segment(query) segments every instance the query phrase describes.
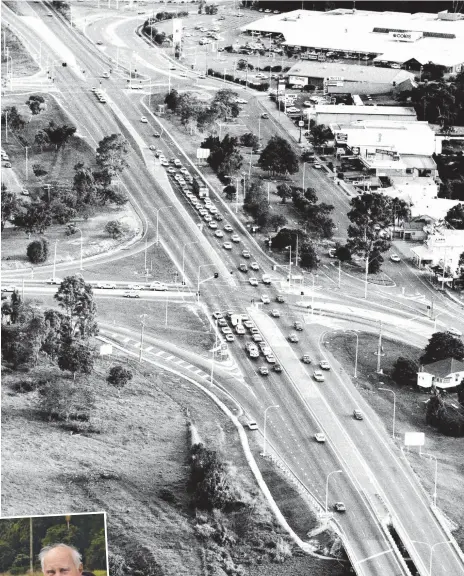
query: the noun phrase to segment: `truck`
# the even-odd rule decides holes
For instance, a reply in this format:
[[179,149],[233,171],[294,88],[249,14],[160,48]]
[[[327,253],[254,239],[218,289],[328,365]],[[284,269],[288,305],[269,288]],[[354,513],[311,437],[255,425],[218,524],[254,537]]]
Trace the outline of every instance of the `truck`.
[[207,187],[204,186],[199,188],[199,197],[202,198],[209,197],[209,191]]

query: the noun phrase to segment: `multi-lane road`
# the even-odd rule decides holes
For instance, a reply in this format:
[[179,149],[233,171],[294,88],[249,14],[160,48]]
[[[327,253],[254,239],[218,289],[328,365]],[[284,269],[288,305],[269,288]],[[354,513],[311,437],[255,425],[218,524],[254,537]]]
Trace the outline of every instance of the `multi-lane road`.
[[[268,342],[285,370],[279,374],[273,372],[267,377],[258,376],[257,365],[246,356],[239,338],[230,347],[240,377],[226,379],[228,392],[262,428],[264,410],[270,405],[280,405],[268,417],[269,448],[278,455],[301,483],[325,507],[327,483],[329,487],[329,506],[336,500],[344,500],[348,513],[339,516],[338,521],[359,574],[398,575],[404,572],[380,523],[389,515],[422,575],[427,575],[430,547],[448,538],[431,512],[429,500],[389,439],[384,428],[355,389],[347,374],[334,358],[330,358],[332,369],[320,385],[311,378],[312,367],[306,368],[299,357],[308,350],[314,361],[325,357],[319,342],[324,330],[317,321],[320,311],[337,318],[341,327],[352,324],[358,316],[367,325],[369,316],[383,319],[392,335],[399,336],[407,326],[395,330],[395,323],[411,322],[411,339],[423,346],[434,325],[427,317],[426,301],[433,295],[442,320],[460,324],[464,316],[454,303],[433,292],[410,266],[389,264],[385,268],[394,281],[389,289],[370,285],[368,299],[363,299],[364,287],[361,280],[343,274],[339,289],[337,271],[327,262],[321,269],[316,284],[323,289],[314,295],[316,314],[311,318],[300,293],[287,295],[287,303],[282,305],[282,318],[275,321],[256,306],[250,307],[250,301],[267,292],[272,300],[285,284],[286,271],[272,271],[275,281],[271,287],[252,287],[237,270],[241,249],[248,249],[260,266],[260,273],[271,272],[272,259],[263,253],[226,208],[222,206],[226,218],[240,235],[240,246],[226,252],[210,231],[200,231],[197,225],[198,216],[187,201],[173,189],[147,149],[153,142],[151,135],[160,126],[154,117],[142,125],[139,118],[147,113],[141,93],[127,91],[125,74],[114,72],[106,82],[107,105],[99,103],[90,89],[99,83],[102,72],[112,66],[106,54],[117,52],[116,45],[103,50],[69,27],[60,17],[46,18],[49,8],[39,3],[24,3],[21,10],[26,16],[15,14],[5,7],[3,11],[4,21],[33,43],[42,42],[42,52],[52,60],[63,59],[38,31],[37,22],[45,23],[72,55],[76,65],[55,68],[58,99],[78,127],[80,133],[93,146],[106,135],[121,132],[131,144],[127,169],[120,178],[143,224],[143,243],[133,246],[129,252],[114,254],[111,258],[124,258],[155,240],[157,227],[161,243],[179,270],[184,262],[186,279],[193,288],[201,281],[201,300],[209,311],[247,312]],[[166,83],[170,62],[134,34],[135,21],[123,21],[118,33],[125,44],[118,49],[138,51],[137,68],[140,73]],[[347,197],[322,174],[313,171],[311,182],[322,200],[333,203],[339,219],[339,232],[346,226]],[[464,574],[461,560],[450,545],[434,548],[434,575]],[[263,110],[263,101],[247,93],[247,121],[251,125]],[[305,328],[297,345],[290,345],[286,338],[296,317],[304,322]],[[286,134],[276,119],[261,124],[263,140],[275,133]],[[120,18],[99,23],[98,38],[107,41],[106,28],[116,29]],[[167,135],[159,145],[167,156],[181,154]],[[326,433],[328,440],[324,445],[314,442],[314,433],[320,430]],[[108,258],[103,255],[86,262],[86,267],[96,267]],[[355,421],[351,415],[356,406],[366,415],[362,422]],[[202,82],[208,90],[221,86],[214,80],[206,79]],[[19,280],[20,273],[6,273],[4,282]],[[73,270],[73,264],[58,265],[59,274]],[[49,266],[35,276],[44,279],[51,275]],[[309,286],[303,286],[304,300],[311,292]],[[339,469],[343,472],[332,475],[328,484],[327,474]],[[186,87],[194,76],[187,71]],[[414,299],[419,291],[424,295],[423,301]],[[227,378],[219,369],[215,379]],[[213,270],[219,273],[219,279],[211,278]]]

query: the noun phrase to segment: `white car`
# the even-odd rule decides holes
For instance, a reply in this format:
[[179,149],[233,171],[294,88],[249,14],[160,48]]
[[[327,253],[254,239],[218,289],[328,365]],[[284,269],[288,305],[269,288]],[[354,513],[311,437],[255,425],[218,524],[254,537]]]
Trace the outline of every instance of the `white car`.
[[210,221],[208,224],[209,228],[213,229],[217,229],[217,223],[214,221]]
[[114,283],[106,282],[99,282],[96,284],[96,288],[101,289],[116,289],[116,285]]
[[390,260],[393,262],[397,263],[401,261],[401,258],[396,253],[392,253],[390,256]]
[[287,113],[300,113],[300,109],[292,106],[288,107],[287,108]]
[[317,169],[321,169],[322,167],[323,166],[319,163],[314,163],[313,166],[313,168]]
[[245,329],[241,324],[237,324],[237,327],[236,325],[235,330],[236,334],[240,335],[244,335],[246,333]]
[[226,334],[225,335],[225,340],[228,342],[233,342],[235,339],[234,335],[230,333]]
[[56,277],[52,277],[48,279],[47,279],[46,283],[54,285],[61,284],[62,280],[61,278]]
[[312,102],[310,101],[304,101],[303,104],[303,106],[310,107],[312,106]]
[[226,327],[221,328],[222,333],[225,334],[230,334],[232,333],[232,329],[228,326],[224,326]]
[[273,309],[271,312],[271,316],[275,318],[279,318],[281,315],[279,310],[277,309]]
[[226,242],[223,244],[223,248],[227,250],[231,250],[232,248],[232,244],[230,242]]
[[141,122],[143,123],[147,123],[148,121],[146,117],[144,116],[141,117]]
[[235,101],[236,103],[241,104],[247,104],[247,100],[241,98],[237,98]]
[[255,286],[255,287],[259,285],[258,279],[254,277],[250,277],[249,280],[250,285]]
[[320,368],[323,370],[330,370],[330,366],[329,362],[325,360],[321,360],[319,364]]
[[140,298],[140,292],[135,290],[128,290],[123,293],[123,297],[128,298]]
[[313,372],[313,378],[318,382],[323,382],[325,379],[324,375],[322,372],[322,371],[317,370]]
[[326,440],[325,434],[319,432],[314,435],[315,440],[320,443],[324,443]]
[[161,291],[167,291],[167,286],[163,283],[159,281],[155,281],[150,284],[150,290]]
[[271,364],[276,364],[276,359],[275,357],[272,353],[270,354],[265,355],[266,361]]
[[451,327],[447,329],[447,331],[448,333],[454,336],[460,337],[462,336],[462,332],[457,329],[453,327]]
[[231,237],[231,240],[236,243],[240,242],[240,238],[237,234],[233,234]]
[[270,304],[270,299],[268,295],[262,295],[261,298],[262,303],[265,304]]
[[256,422],[254,421],[250,421],[247,425],[249,429],[250,430],[255,431],[253,430],[258,430],[258,426]]
[[222,230],[216,230],[214,234],[216,237],[221,238],[224,236],[224,232],[223,234]]
[[250,265],[250,267],[251,269],[256,271],[259,270],[259,266],[257,262],[252,262]]
[[131,290],[139,291],[143,289],[143,287],[141,285],[137,284],[130,284],[129,286],[128,284],[128,289]]

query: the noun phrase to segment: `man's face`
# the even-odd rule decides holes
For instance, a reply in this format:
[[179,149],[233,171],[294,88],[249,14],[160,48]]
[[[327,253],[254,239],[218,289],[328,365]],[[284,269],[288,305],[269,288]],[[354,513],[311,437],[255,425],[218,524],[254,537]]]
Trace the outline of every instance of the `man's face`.
[[46,576],[81,576],[82,572],[82,564],[77,569],[73,561],[71,551],[64,548],[54,548],[45,555],[44,560],[44,565],[43,574]]

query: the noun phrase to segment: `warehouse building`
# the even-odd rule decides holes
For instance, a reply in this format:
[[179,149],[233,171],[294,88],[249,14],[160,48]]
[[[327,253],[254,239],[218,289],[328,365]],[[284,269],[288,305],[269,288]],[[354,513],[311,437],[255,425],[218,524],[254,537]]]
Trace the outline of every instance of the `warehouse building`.
[[365,106],[343,105],[317,105],[304,111],[305,117],[314,120],[317,125],[322,124],[326,125],[337,124],[348,124],[365,120],[388,121],[402,121],[409,122],[414,121],[418,118],[413,107],[387,106]]
[[430,62],[444,67],[446,73],[456,73],[462,69],[464,61],[464,14],[443,11],[436,14],[418,13],[381,12],[339,8],[325,12],[319,11],[298,10],[281,14],[267,16],[242,27],[241,31],[277,40],[282,39],[282,44],[304,53],[306,58],[323,60],[330,55],[339,58],[379,63],[396,67],[400,65],[413,69]]

